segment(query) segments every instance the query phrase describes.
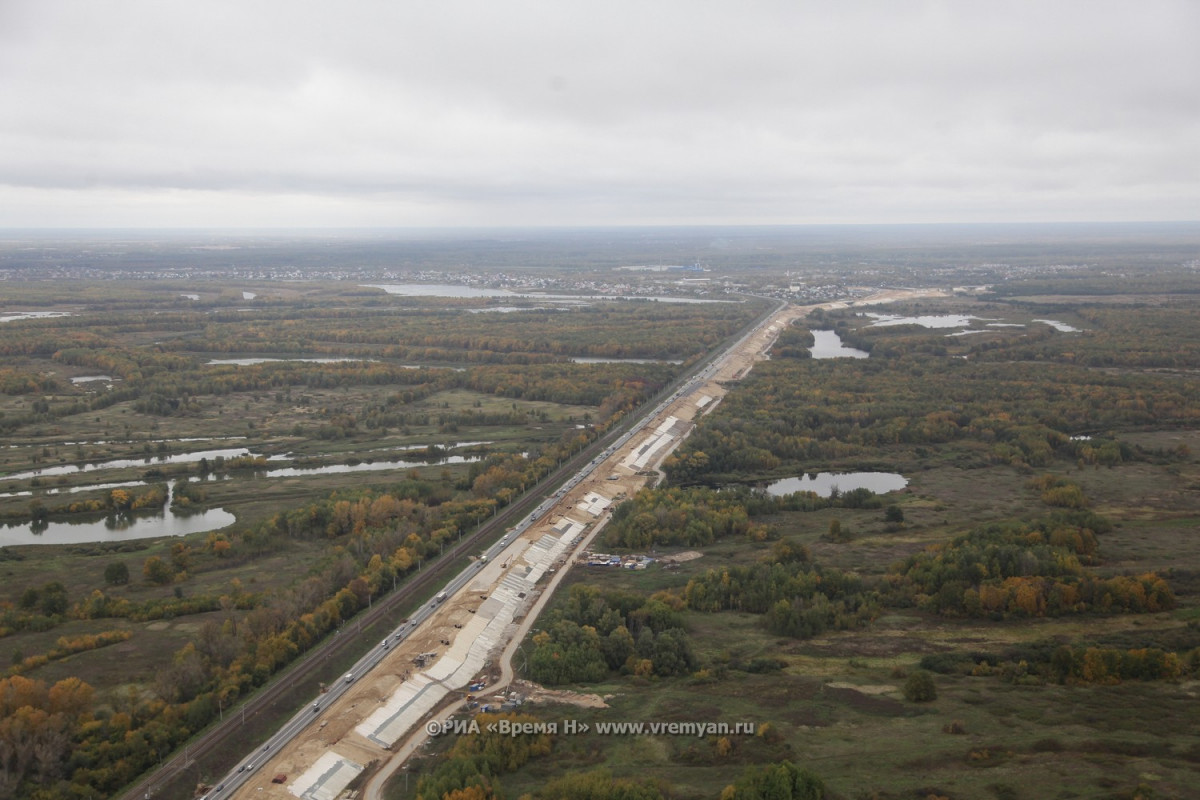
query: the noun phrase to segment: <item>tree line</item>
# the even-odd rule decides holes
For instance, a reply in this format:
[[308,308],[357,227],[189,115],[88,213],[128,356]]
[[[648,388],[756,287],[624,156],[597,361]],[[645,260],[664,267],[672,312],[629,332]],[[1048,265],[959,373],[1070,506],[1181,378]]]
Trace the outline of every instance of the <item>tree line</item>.
[[565,605],[552,611],[547,618],[545,629],[535,634],[532,640],[534,647],[528,661],[528,673],[532,679],[547,685],[599,681],[614,672],[644,676],[669,677],[690,674],[698,664],[680,614],[683,606],[676,597],[666,594],[647,597],[625,592],[602,592],[591,585],[577,584],[572,587]]

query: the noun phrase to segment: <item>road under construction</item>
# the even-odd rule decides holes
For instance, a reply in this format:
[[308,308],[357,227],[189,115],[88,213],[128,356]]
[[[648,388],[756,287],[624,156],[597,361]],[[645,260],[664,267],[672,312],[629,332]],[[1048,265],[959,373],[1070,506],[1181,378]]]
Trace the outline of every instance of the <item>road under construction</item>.
[[[243,757],[234,770],[206,794],[206,800],[292,800],[335,800],[365,771],[367,800],[378,798],[381,786],[424,739],[428,720],[445,717],[462,707],[469,687],[493,697],[512,680],[511,655],[569,567],[607,522],[615,505],[659,478],[658,466],[685,439],[699,417],[717,407],[731,383],[745,376],[755,362],[766,357],[779,332],[812,309],[783,304],[673,392],[476,559],[360,661],[339,683],[298,713],[260,749]],[[894,292],[858,301],[863,304],[897,298]]]

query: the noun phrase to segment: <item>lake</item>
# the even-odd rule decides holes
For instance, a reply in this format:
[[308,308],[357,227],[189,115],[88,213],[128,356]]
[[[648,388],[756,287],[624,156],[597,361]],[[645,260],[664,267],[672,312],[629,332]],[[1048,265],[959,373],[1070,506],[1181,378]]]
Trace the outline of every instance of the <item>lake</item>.
[[766,491],[773,496],[783,496],[803,491],[812,492],[822,497],[830,497],[835,488],[841,493],[861,488],[867,489],[876,494],[882,494],[903,489],[907,486],[908,480],[898,473],[868,472],[834,473],[823,472],[815,475],[806,475],[782,479],[767,485]]
[[229,459],[247,455],[251,452],[246,448],[229,448],[163,456],[151,456],[135,459],[122,459],[83,465],[63,465],[0,476],[0,481],[19,480],[64,475],[101,470],[198,462],[204,459],[214,460],[219,457]]
[[216,530],[232,524],[237,520],[233,514],[221,508],[177,513],[171,511],[169,494],[166,509],[156,514],[142,515],[113,515],[100,520],[71,522],[49,522],[37,527],[31,522],[0,526],[0,546],[39,544],[55,545],[126,541],[162,537],[176,537]]
[[257,357],[212,359],[204,363],[208,365],[234,365],[243,366],[256,365],[273,362],[333,363],[349,362],[358,362],[377,361],[377,359],[369,358],[329,357],[306,358],[302,357],[292,358]]
[[832,330],[811,330],[815,341],[810,350],[813,359],[838,358],[869,358],[869,352],[844,346],[838,334]]

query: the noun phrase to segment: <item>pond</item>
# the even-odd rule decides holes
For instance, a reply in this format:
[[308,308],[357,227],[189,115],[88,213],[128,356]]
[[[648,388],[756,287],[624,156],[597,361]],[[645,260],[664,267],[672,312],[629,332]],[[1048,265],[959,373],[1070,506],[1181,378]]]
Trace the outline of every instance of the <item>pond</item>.
[[869,358],[869,352],[844,346],[838,334],[832,330],[811,330],[814,337],[814,344],[810,349],[811,355],[814,359],[837,358]]
[[878,494],[901,490],[907,486],[908,480],[898,473],[868,472],[834,473],[822,472],[814,475],[807,474],[802,476],[782,479],[767,485],[766,491],[773,496],[783,496],[803,491],[812,492],[821,497],[830,497],[835,489],[841,494],[855,489],[864,488]]
[[366,462],[351,465],[343,464],[314,467],[289,467],[256,472],[254,475],[268,478],[291,477],[326,474],[335,474],[370,471],[381,471],[401,469],[417,469],[445,465],[474,463],[482,460],[481,456],[466,457],[462,456],[450,456],[439,459],[424,461],[388,461]]
[[24,320],[29,319],[42,319],[58,317],[73,316],[73,312],[49,311],[28,311],[24,312],[14,312],[0,313],[0,322],[7,322]]
[[[362,472],[372,472],[475,463],[483,460],[483,456],[448,456],[437,459],[414,461],[405,460],[360,462],[356,464],[339,464],[309,467],[283,467],[272,469],[257,469],[244,475],[238,475],[237,480],[295,477]],[[66,494],[121,488],[142,487],[150,485],[155,481],[133,480],[71,487],[22,490],[0,493],[0,498]],[[187,476],[190,482],[232,480],[235,476],[210,474],[206,476]],[[267,461],[288,459],[288,456],[270,456]]]
[[0,476],[0,481],[18,480],[65,475],[109,469],[135,468],[145,466],[149,467],[161,465],[198,462],[204,459],[213,460],[220,457],[226,459],[249,455],[250,451],[246,448],[228,448],[162,456],[151,456],[135,459],[122,459],[82,465],[63,465]]
[[1032,321],[1049,325],[1057,330],[1061,332],[1080,332],[1080,329],[1059,321],[1047,319],[1037,319]]
[[376,359],[366,358],[334,357],[296,358],[248,357],[243,358],[211,359],[205,363],[209,365],[230,365],[245,366],[276,362],[334,363],[376,361]]
[[613,363],[626,363],[651,364],[656,363],[677,364],[683,364],[682,360],[660,359],[631,358],[581,357],[573,357],[568,360],[574,363],[588,364]]
[[879,327],[909,324],[913,324],[928,328],[956,328],[969,326],[973,320],[988,321],[982,318],[969,315],[953,314],[910,316],[887,315],[867,311],[864,315],[876,320],[870,327]]
[[162,537],[176,537],[216,530],[232,524],[237,520],[233,514],[221,508],[176,513],[170,510],[170,495],[165,511],[146,515],[113,515],[100,520],[73,522],[20,523],[0,526],[0,546],[39,544],[55,545],[126,541]]

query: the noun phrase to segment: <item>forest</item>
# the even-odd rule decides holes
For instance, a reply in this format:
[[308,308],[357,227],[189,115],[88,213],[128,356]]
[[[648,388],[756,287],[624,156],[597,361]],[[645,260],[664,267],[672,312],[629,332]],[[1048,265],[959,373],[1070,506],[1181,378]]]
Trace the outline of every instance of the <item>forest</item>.
[[[413,787],[389,786],[390,798],[1034,797],[1047,786],[1095,797],[1186,796],[1200,748],[1186,698],[1200,671],[1200,544],[1195,540],[1200,336],[1191,274],[1139,284],[1142,268],[1125,278],[1103,270],[1054,272],[886,308],[888,314],[969,316],[958,336],[914,322],[875,325],[879,307],[815,308],[737,383],[663,464],[667,480],[619,505],[598,544],[661,559],[645,571],[576,569],[523,648],[525,679],[605,697],[608,708],[569,710],[583,720],[754,720],[756,734],[650,741],[644,751],[617,737],[441,738],[439,751],[413,763]],[[191,288],[148,281],[118,292],[107,283],[75,288],[53,306],[74,315],[4,323],[0,427],[11,446],[0,453],[0,515],[23,524],[127,518],[156,511],[230,509],[235,525],[178,539],[1,546],[0,793],[36,800],[115,794],[440,554],[466,531],[543,480],[561,461],[626,417],[766,307],[743,302],[674,304],[640,301],[495,313],[330,284],[205,293],[199,303],[178,296]],[[780,477],[863,471],[903,474],[906,488],[880,496],[866,489],[775,496],[765,488]],[[381,462],[402,455],[416,464],[381,473],[326,472],[270,479],[273,465],[323,469]],[[814,358],[812,330],[830,330],[868,358]],[[562,706],[525,706],[519,720],[562,719]],[[229,444],[247,451],[168,461]],[[258,363],[209,363],[237,357],[285,359]],[[650,360],[577,363],[582,357]],[[27,299],[50,301],[41,285]]]
[[[1001,291],[887,308],[895,316],[966,315],[967,336],[914,324],[879,325],[860,308],[815,310],[778,342],[666,461],[667,483],[638,493],[617,509],[603,536],[604,549],[669,557],[645,573],[585,568],[556,601],[543,631],[528,641],[578,668],[555,673],[529,661],[526,676],[603,696],[612,707],[595,713],[561,705],[529,713],[581,715],[581,719],[753,718],[767,735],[710,738],[689,747],[661,738],[631,767],[629,745],[600,738],[556,742],[553,752],[504,777],[505,786],[523,790],[552,775],[602,775],[601,786],[651,778],[672,797],[1040,797],[1055,792],[1114,798],[1190,796],[1200,742],[1186,710],[1188,688],[1200,675],[1200,550],[1194,537],[1197,514],[1197,309],[1188,296],[1142,293],[1132,281],[1098,276],[1094,295],[1080,276],[1007,283]],[[628,609],[652,608],[683,636],[695,662],[690,673],[639,672],[617,658],[628,651]],[[782,476],[886,470],[906,476],[907,488],[881,496],[864,489],[775,495],[763,488]],[[835,330],[844,344],[870,352],[869,358],[814,358],[812,330]],[[1072,333],[1033,321],[1046,317],[1070,322]],[[816,788],[799,791],[796,769]]]
[[[472,313],[437,300],[402,298],[323,285],[264,288],[254,300],[222,296],[201,307],[152,282],[133,286],[78,285],[54,299],[68,315],[6,322],[0,424],[10,445],[0,459],[0,514],[48,542],[0,547],[5,588],[0,596],[0,641],[5,653],[0,694],[0,794],[20,798],[111,796],[223,716],[294,661],[418,571],[494,512],[537,486],[568,458],[665,387],[684,362],[699,358],[759,312],[753,304],[612,302],[553,311]],[[220,506],[237,517],[232,526],[182,538],[53,545],[56,526],[101,517],[112,530],[147,514],[189,514]],[[410,466],[382,472],[363,482],[337,470],[398,457]],[[282,463],[313,477],[269,478]],[[222,363],[222,358],[265,355],[266,362]],[[209,449],[226,440],[244,444],[242,449]],[[117,651],[125,669],[108,667]],[[569,356],[602,360],[577,364]]]

